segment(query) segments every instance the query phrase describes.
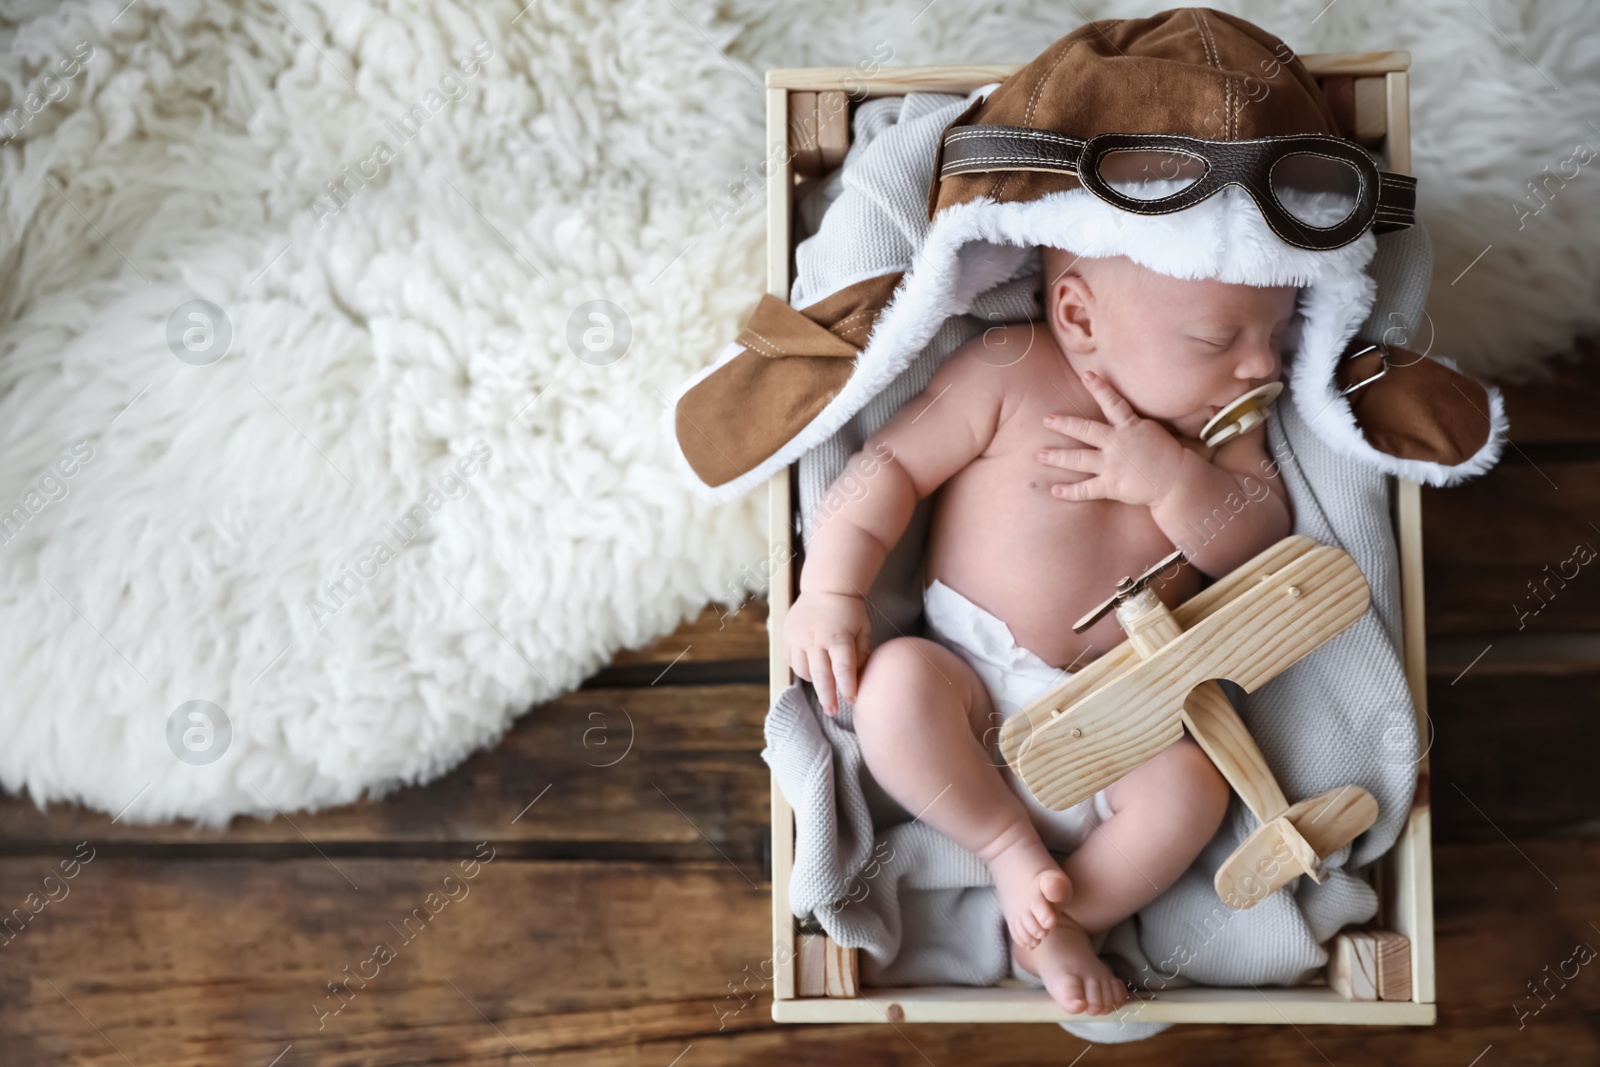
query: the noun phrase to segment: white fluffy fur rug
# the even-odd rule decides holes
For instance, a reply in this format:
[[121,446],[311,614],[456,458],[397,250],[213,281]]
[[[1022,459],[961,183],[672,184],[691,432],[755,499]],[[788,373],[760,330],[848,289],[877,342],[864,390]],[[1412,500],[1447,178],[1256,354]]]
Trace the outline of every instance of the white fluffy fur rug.
[[[13,5],[0,26],[0,142],[0,503],[11,524],[0,529],[0,786],[147,820],[321,807],[436,776],[501,734],[516,714],[577,684],[618,650],[664,634],[702,605],[761,587],[764,493],[709,509],[679,486],[656,430],[662,397],[737,331],[762,290],[762,69],[773,66],[1019,62],[1087,18],[1151,14],[1151,4],[773,4],[523,2],[48,1]],[[1436,257],[1433,349],[1478,372],[1514,373],[1600,324],[1600,127],[1600,17],[1589,3],[1314,2],[1220,4],[1272,29],[1300,52],[1396,47],[1411,50],[1414,161]],[[573,313],[590,301],[610,301],[626,314],[627,351],[590,351],[606,342],[606,322]],[[1524,183],[1546,180],[1543,206]]]

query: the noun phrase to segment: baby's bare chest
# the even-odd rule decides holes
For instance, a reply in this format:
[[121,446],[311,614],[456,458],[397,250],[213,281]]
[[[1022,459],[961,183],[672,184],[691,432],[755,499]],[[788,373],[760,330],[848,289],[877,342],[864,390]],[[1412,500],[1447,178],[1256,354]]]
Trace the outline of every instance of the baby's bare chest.
[[[1147,507],[1110,499],[1075,501],[1055,496],[1051,487],[1088,478],[1093,475],[1050,465],[1038,457],[1041,448],[1085,448],[1091,445],[1051,430],[1043,424],[1046,414],[1067,414],[1104,421],[1088,395],[1076,396],[1068,383],[1044,382],[1011,399],[1014,405],[986,451],[944,483],[936,494],[929,538],[928,573],[986,607],[1008,624],[1019,642],[1057,665],[1071,660],[1088,641],[1102,650],[1122,639],[1113,621],[1104,620],[1085,635],[1073,635],[1070,624],[1111,595],[1119,578],[1139,573],[1174,549]],[[1189,567],[1178,583],[1198,584]],[[1173,587],[1174,603],[1193,591]]]

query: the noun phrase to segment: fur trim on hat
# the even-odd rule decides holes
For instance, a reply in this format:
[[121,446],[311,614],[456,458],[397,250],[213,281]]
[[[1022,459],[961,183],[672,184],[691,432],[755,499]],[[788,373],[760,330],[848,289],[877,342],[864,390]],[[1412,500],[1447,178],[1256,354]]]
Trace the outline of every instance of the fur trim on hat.
[[[1377,288],[1363,269],[1377,249],[1371,231],[1338,250],[1318,252],[1291,247],[1277,239],[1247,193],[1230,186],[1195,207],[1166,215],[1136,215],[1111,206],[1082,188],[1054,193],[1033,201],[1000,204],[986,197],[945,209],[933,220],[915,264],[880,315],[846,385],[804,429],[753,469],[715,488],[694,478],[680,452],[677,461],[701,496],[716,502],[736,498],[830,437],[913,362],[950,315],[968,312],[979,293],[1016,276],[1037,245],[1050,245],[1093,257],[1124,255],[1150,269],[1179,278],[1214,278],[1236,284],[1301,286],[1301,312],[1309,307],[1318,313],[1318,322],[1305,324],[1302,344],[1339,346],[1315,362],[1331,364],[1369,312]],[[662,418],[670,440],[678,398],[741,351],[732,343],[719,352],[716,362],[679,386]]]

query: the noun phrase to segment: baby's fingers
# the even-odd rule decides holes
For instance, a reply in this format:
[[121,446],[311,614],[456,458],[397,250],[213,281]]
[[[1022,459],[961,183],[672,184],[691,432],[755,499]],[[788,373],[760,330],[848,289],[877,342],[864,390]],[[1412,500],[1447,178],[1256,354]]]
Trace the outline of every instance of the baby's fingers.
[[1096,476],[1079,481],[1070,483],[1056,483],[1051,488],[1052,495],[1060,499],[1079,501],[1105,499],[1109,495],[1107,483],[1104,477]]
[[1105,456],[1102,451],[1092,448],[1077,449],[1055,448],[1040,449],[1036,457],[1043,463],[1067,469],[1088,472],[1099,472],[1103,470]]
[[788,663],[793,674],[800,679],[810,681],[810,672],[804,650],[797,647],[791,646],[787,651]]
[[1108,423],[1114,426],[1126,425],[1137,421],[1138,417],[1127,400],[1102,377],[1091,371],[1086,371],[1080,375],[1088,390],[1096,401],[1107,418]]
[[855,700],[857,671],[855,650],[850,640],[846,639],[831,645],[829,650],[839,693],[843,700],[853,704]]
[[817,693],[818,699],[825,711],[831,716],[837,709],[834,682],[827,651],[819,648],[807,651],[811,673],[811,681]]
[[1051,414],[1044,417],[1044,423],[1047,428],[1063,435],[1099,446],[1102,442],[1102,435],[1108,428],[1106,423],[1069,415]]

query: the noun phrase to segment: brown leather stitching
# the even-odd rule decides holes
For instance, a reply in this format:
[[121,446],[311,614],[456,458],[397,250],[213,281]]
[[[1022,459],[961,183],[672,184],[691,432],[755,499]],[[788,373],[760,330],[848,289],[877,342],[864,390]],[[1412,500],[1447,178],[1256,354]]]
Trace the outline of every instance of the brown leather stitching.
[[1205,24],[1201,17],[1200,12],[1196,9],[1191,9],[1191,15],[1196,27],[1200,40],[1203,58],[1207,64],[1216,67],[1218,63],[1211,53],[1209,37],[1207,33]]
[[[1058,67],[1068,58],[1077,41],[1063,49],[1049,69],[1039,78],[1030,97],[1021,125],[1031,125],[1034,111],[1043,88]],[[1010,171],[1001,175],[991,195],[994,199],[999,200],[1006,184],[1010,178]]]
[[1224,74],[1226,93],[1226,123],[1227,135],[1230,140],[1236,140],[1238,135],[1238,125],[1239,119],[1238,108],[1242,106],[1236,103],[1237,99],[1237,87],[1234,77],[1230,74]]
[[[789,352],[763,335],[747,327],[743,333],[748,335],[757,339],[773,351],[765,354],[785,356],[790,355]],[[751,344],[750,347],[756,347]]]
[[1046,83],[1070,53],[1073,45],[1063,48],[1055,63],[1038,80],[1030,97],[1029,104],[1025,111],[1023,125],[1031,125],[1033,115],[1039,97]]
[[[841,333],[855,332],[861,326],[846,326],[858,319],[869,319],[875,321],[878,311],[862,311],[851,315],[834,324],[831,328],[835,333]],[[869,328],[873,323],[869,322],[864,324]]]
[[1220,51],[1212,34],[1208,19],[1202,9],[1193,9],[1200,24],[1207,55],[1210,63],[1219,70],[1223,69],[1220,59]]

